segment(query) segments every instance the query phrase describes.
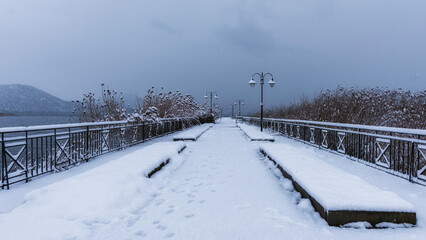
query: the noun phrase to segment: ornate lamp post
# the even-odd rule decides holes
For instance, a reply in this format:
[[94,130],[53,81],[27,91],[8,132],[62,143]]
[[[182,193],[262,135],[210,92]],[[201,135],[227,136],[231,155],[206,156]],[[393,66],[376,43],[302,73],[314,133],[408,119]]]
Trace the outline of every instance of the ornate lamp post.
[[208,99],[206,98],[210,97],[210,112],[212,115],[213,103],[213,98],[217,99],[219,98],[217,93],[212,91],[208,92],[207,91],[204,97],[204,98]]
[[235,115],[235,108],[237,104],[235,103],[231,105],[230,108],[232,112],[231,113],[231,117],[232,119]]
[[276,83],[273,79],[273,75],[270,73],[266,73],[260,72],[262,73],[254,73],[252,76],[250,81],[248,82],[251,87],[255,87],[256,83],[257,82],[253,79],[256,75],[260,77],[261,95],[261,125],[260,123],[261,131],[263,131],[263,92],[264,78],[269,75],[271,78],[268,82],[269,86],[273,88]]
[[241,116],[241,106],[245,104],[244,101],[245,100],[240,99],[238,101],[237,99],[238,107],[238,116]]

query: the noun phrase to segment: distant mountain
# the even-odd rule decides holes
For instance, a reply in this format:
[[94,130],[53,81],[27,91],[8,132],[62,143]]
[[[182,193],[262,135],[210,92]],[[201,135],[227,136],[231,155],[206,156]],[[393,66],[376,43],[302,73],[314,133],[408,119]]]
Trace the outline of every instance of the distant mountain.
[[28,85],[14,84],[9,84],[7,85],[0,85],[0,113],[6,114],[29,115],[67,115],[72,113],[73,108],[73,104],[62,100],[37,88]]

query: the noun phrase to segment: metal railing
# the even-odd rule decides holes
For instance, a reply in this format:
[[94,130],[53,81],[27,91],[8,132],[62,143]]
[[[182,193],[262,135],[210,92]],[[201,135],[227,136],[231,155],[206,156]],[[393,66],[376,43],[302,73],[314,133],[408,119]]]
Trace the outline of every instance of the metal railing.
[[150,139],[192,126],[199,123],[197,119],[189,118],[184,119],[166,119],[156,122],[129,123],[124,121],[93,123],[53,125],[28,127],[6,128],[0,128],[0,141],[1,169],[0,176],[2,189],[7,188],[12,184],[24,181],[28,182],[31,178],[51,172],[64,170],[74,165],[87,161],[91,158],[110,152],[122,149],[129,146],[143,142]]
[[[362,125],[334,123],[285,119],[275,119],[265,118],[263,127],[282,134],[287,137],[309,144],[341,154],[343,154],[371,166],[390,173],[407,179],[411,182],[415,182],[426,185],[426,130],[383,127]],[[260,118],[248,117],[237,117],[241,121],[260,126]]]

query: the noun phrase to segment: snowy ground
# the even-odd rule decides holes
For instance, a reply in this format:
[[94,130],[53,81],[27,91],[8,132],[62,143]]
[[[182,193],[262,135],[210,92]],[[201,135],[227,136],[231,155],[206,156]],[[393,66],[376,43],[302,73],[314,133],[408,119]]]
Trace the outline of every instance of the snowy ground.
[[[21,237],[35,239],[241,239],[423,239],[426,234],[425,222],[426,214],[426,188],[336,155],[275,135],[276,142],[292,145],[297,148],[313,151],[326,162],[358,176],[381,189],[390,190],[409,202],[417,209],[418,225],[413,228],[379,229],[360,229],[329,227],[323,219],[314,211],[308,200],[300,198],[300,194],[294,191],[289,181],[276,176],[277,172],[268,160],[264,160],[258,150],[259,143],[248,141],[231,120],[224,119],[194,142],[186,142],[187,148],[183,153],[150,179],[140,177],[141,183],[125,183],[113,190],[106,186],[102,196],[83,198],[80,194],[77,187],[71,188],[80,197],[73,197],[72,192],[55,189],[59,182],[43,188],[49,181],[44,179],[58,180],[63,173],[55,174],[39,179],[31,183],[14,186],[10,191],[0,191],[0,203],[4,213],[0,215],[0,239],[22,239]],[[100,168],[107,163],[95,164],[105,158],[112,163],[126,152],[117,152],[97,158],[90,169]],[[71,169],[74,173],[64,177],[62,181],[77,181],[83,174],[77,174],[77,170],[90,171],[86,169],[90,163]],[[9,202],[1,199],[12,198],[20,203],[8,208],[1,205]],[[66,192],[72,199],[61,199],[57,197],[60,192]],[[82,206],[93,205],[93,211],[82,212]],[[172,135],[154,140],[157,141],[171,141]],[[31,188],[35,190],[26,195],[25,202],[21,199],[24,192],[28,192]],[[34,184],[38,181],[44,181],[44,184]],[[145,146],[135,146],[140,149]],[[89,181],[96,181],[95,177]],[[121,198],[115,198],[119,194]]]

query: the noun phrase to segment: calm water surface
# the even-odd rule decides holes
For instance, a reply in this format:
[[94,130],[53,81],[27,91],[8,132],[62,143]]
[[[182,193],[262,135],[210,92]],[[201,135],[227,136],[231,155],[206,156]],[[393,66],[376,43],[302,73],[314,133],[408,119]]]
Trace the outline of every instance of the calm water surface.
[[76,119],[71,116],[2,116],[4,117],[0,117],[0,128],[7,127],[28,126],[42,125],[53,124],[58,124],[71,123],[76,122]]

